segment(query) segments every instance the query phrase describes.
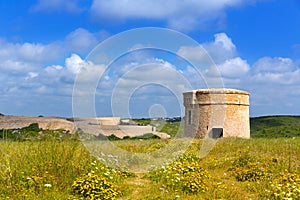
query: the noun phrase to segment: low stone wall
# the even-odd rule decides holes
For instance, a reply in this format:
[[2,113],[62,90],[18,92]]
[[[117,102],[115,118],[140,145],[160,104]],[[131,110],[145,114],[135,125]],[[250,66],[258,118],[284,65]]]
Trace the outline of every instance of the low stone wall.
[[149,126],[135,126],[127,125],[129,126],[124,125],[120,125],[117,127],[119,127],[121,131],[125,133],[125,135],[127,135],[131,137],[143,135],[147,133],[153,133],[153,135],[156,131],[155,127]]

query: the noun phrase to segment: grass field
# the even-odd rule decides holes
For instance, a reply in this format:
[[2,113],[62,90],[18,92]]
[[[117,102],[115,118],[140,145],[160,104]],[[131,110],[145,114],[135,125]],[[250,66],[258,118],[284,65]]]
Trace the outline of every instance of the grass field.
[[251,137],[269,138],[288,137],[300,137],[300,116],[268,116],[264,117],[260,117],[252,118],[250,119],[251,131]]
[[[49,131],[41,130],[34,126],[33,129],[23,129],[16,132],[12,131],[2,131],[0,145],[0,199],[129,199],[249,199],[300,199],[300,137],[297,131],[298,119],[293,117],[281,118],[268,117],[255,119],[251,121],[255,137],[250,139],[223,138],[218,140],[215,145],[206,157],[199,159],[199,153],[204,140],[191,140],[191,146],[186,146],[189,141],[182,139],[163,140],[157,139],[137,140],[121,140],[111,141],[117,148],[130,153],[123,156],[113,156],[114,150],[101,141],[94,141],[80,142],[76,136],[72,137],[62,131]],[[276,133],[275,138],[261,134],[270,134],[272,130],[291,127],[289,135]],[[145,171],[139,174],[134,166],[142,167]],[[169,158],[171,154],[177,156],[176,160],[171,162]],[[187,150],[182,154],[176,154],[176,150]],[[96,150],[99,146],[103,147],[106,151]],[[178,125],[168,124],[167,128]],[[183,148],[184,144],[188,149]],[[148,155],[152,155],[151,160]],[[264,133],[260,130],[266,130]]]
[[[59,142],[55,140],[18,142],[0,142],[1,169],[0,174],[0,198],[5,199],[80,199],[81,195],[76,192],[75,180],[82,188],[86,187],[91,193],[102,179],[109,182],[106,187],[111,188],[103,198],[115,199],[267,199],[282,199],[292,197],[299,200],[300,194],[300,138],[291,139],[255,139],[245,140],[233,139],[220,139],[210,153],[203,160],[197,157],[202,141],[193,141],[186,153],[170,165],[163,165],[152,170],[147,173],[132,173],[122,168],[118,169],[110,168],[101,163],[97,158],[92,157],[81,142],[64,140]],[[119,147],[130,151],[136,150],[141,153],[161,147],[167,143],[162,140],[152,139],[141,141],[115,141]]]

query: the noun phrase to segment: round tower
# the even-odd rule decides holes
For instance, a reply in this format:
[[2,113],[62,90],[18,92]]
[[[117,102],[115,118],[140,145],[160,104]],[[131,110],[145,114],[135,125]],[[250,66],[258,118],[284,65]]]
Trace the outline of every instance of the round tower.
[[185,136],[195,136],[203,137],[208,136],[213,138],[226,137],[235,137],[250,138],[249,108],[249,92],[233,89],[225,89],[202,89],[184,93],[185,119]]

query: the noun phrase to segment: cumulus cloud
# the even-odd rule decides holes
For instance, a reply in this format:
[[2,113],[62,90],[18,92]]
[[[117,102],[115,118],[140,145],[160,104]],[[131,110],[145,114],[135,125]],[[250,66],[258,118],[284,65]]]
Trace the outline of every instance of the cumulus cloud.
[[182,46],[177,52],[178,55],[192,62],[201,63],[205,63],[210,61],[207,60],[210,60],[210,57],[207,51],[203,47],[203,46],[192,47],[190,46]]
[[27,77],[25,78],[26,80],[34,78],[38,76],[39,76],[39,74],[35,72],[29,72]]
[[80,55],[81,54],[85,55],[89,52],[96,46],[98,42],[102,40],[108,36],[108,33],[101,31],[93,33],[81,28],[78,28],[66,36],[65,40],[61,41],[57,41],[48,44],[34,43],[24,42],[26,43],[12,43],[0,38],[0,69],[2,73],[12,73],[17,74],[17,73],[26,75],[25,74],[36,69],[42,68],[51,63],[61,63],[71,52],[75,52]]
[[[23,106],[23,101],[33,95],[48,96],[51,101],[59,104],[58,99],[64,97],[71,101],[74,83],[76,76],[80,76],[77,83],[84,85],[77,94],[83,96],[94,91],[99,101],[110,103],[106,98],[110,98],[115,86],[119,91],[119,96],[128,94],[139,85],[156,81],[162,85],[172,87],[181,92],[189,90],[189,83],[194,89],[208,86],[221,85],[218,75],[220,74],[225,87],[244,89],[251,92],[251,102],[255,115],[266,114],[277,114],[274,108],[278,108],[282,112],[294,111],[300,108],[297,103],[300,92],[300,67],[298,62],[290,58],[278,57],[262,57],[253,64],[249,64],[246,59],[239,56],[238,51],[238,45],[225,33],[215,33],[213,41],[204,43],[197,47],[181,46],[176,54],[194,62],[207,64],[201,75],[188,63],[177,65],[176,59],[165,57],[158,58],[157,54],[146,51],[132,51],[130,57],[117,60],[110,66],[113,71],[103,74],[107,66],[97,64],[90,61],[85,61],[81,54],[85,52],[100,40],[101,36],[100,32],[92,33],[84,29],[79,28],[67,35],[65,40],[49,44],[29,43],[11,43],[0,38],[0,78],[2,82],[0,90],[4,97],[1,102],[13,102]],[[165,90],[154,87],[144,87],[139,90],[139,94],[144,94],[145,103],[149,103],[152,97],[163,96],[167,99],[164,95],[172,96]],[[209,54],[217,68],[208,68],[212,62],[208,59]],[[91,81],[95,82],[100,81],[100,85],[90,85]],[[132,49],[138,49],[143,46],[137,44]],[[79,53],[72,53],[80,49]],[[279,103],[283,108],[277,107]],[[99,76],[104,79],[98,80]],[[91,99],[89,103],[95,100]]]
[[70,71],[75,74],[78,74],[83,66],[84,65],[84,61],[77,55],[76,54],[72,54],[71,57],[67,58],[66,59],[65,64],[66,62],[66,68]]
[[79,2],[79,0],[50,0],[52,1],[46,0],[38,0],[38,1],[36,4],[32,6],[30,10],[34,12],[46,11],[47,12],[60,11],[65,11],[71,13],[79,13],[83,11],[84,9],[80,7]]
[[236,47],[233,43],[230,37],[225,33],[219,33],[214,35],[214,41],[209,43],[204,43],[203,46],[209,54],[213,60],[216,64],[219,64],[229,59],[231,59],[238,56],[237,52]]
[[[199,62],[205,58],[205,51],[209,54],[216,65],[216,68],[208,68],[202,71],[205,81],[212,84],[220,80],[216,79],[219,71],[225,87],[242,89],[250,92],[251,108],[252,115],[297,114],[297,112],[300,108],[298,102],[300,91],[300,66],[298,62],[290,58],[278,57],[263,57],[257,60],[254,64],[250,65],[246,59],[239,57],[238,50],[232,39],[226,33],[219,33],[214,36],[214,40],[211,42],[203,43],[201,47],[183,47],[179,49],[178,54],[190,59],[195,62]],[[195,82],[198,80],[192,76],[197,73],[192,67],[188,67],[186,72],[190,71],[189,76],[189,80]]]
[[138,83],[138,84],[155,82],[160,83],[166,86],[176,85],[180,82],[177,82],[183,78],[183,76],[176,69],[176,67],[170,63],[164,60],[160,59],[154,59],[150,62],[142,63],[134,63],[124,75],[119,80],[122,86],[125,86],[131,83],[135,85]]
[[59,65],[53,65],[51,66],[47,66],[45,69],[46,73],[52,74],[50,73],[57,73],[55,72],[59,71],[63,69],[63,67]]
[[231,39],[232,38],[230,38],[224,33],[221,33],[213,35],[215,36],[215,40],[214,44],[217,45],[221,45],[225,50],[230,51],[231,51],[236,48]]
[[249,72],[250,68],[250,67],[246,60],[241,59],[240,57],[236,57],[236,58],[226,60],[225,62],[217,66],[223,76],[227,78],[241,78],[245,76]]
[[28,65],[22,65],[14,63],[9,64],[8,60],[7,62],[0,63],[0,69],[2,77],[1,79],[3,82],[2,87],[4,94],[25,96],[29,95],[47,94],[53,97],[62,95],[71,97],[74,81],[76,76],[84,69],[85,81],[87,82],[96,76],[98,71],[102,72],[104,68],[93,64],[93,63],[84,61],[78,54],[73,54],[65,59],[64,65],[54,65],[43,67],[39,66],[31,67]]
[[61,52],[61,48],[58,44],[54,43],[53,43],[46,45],[41,44],[37,43],[30,43],[26,42],[24,43],[11,43],[4,40],[0,40],[0,61],[7,60],[19,60],[25,62],[35,62],[33,63],[41,62],[45,62],[57,59],[59,56]]
[[[85,54],[91,50],[98,42],[108,35],[100,30],[100,32],[92,33],[84,29],[79,28],[67,35],[65,40],[46,44],[24,42],[26,43],[12,43],[0,38],[0,70],[2,85],[2,95],[13,95],[26,96],[36,94],[42,91],[44,95],[48,90],[48,94],[57,95],[71,95],[75,77],[79,72],[83,67],[89,76],[85,79],[88,79],[96,75],[95,71],[100,73],[103,68],[99,71],[99,67],[94,66],[92,63],[87,63],[77,54],[72,54],[69,56],[71,52],[76,52]],[[58,88],[55,90],[52,88]]]
[[216,20],[220,21],[224,16],[224,10],[228,7],[235,7],[255,2],[255,0],[249,0],[245,1],[241,0],[229,0],[207,1],[195,1],[167,0],[163,1],[159,0],[154,0],[150,1],[146,0],[135,1],[121,0],[94,0],[91,9],[91,11],[95,18],[125,19],[136,19],[140,18],[149,19],[165,20],[171,28],[175,28],[181,30],[191,30],[202,27],[199,26],[205,26],[207,21]]
[[13,60],[7,59],[5,60],[1,60],[0,63],[0,67],[1,73],[10,74],[23,74],[25,71],[25,73],[35,68],[29,63],[28,63],[17,60]]
[[292,59],[288,58],[276,57],[273,58],[269,57],[264,57],[260,59],[253,65],[253,71],[256,73],[269,72],[278,73],[290,71],[294,70],[295,68],[294,64]]
[[219,33],[214,35],[214,41],[201,44],[201,46],[193,47],[182,47],[178,50],[177,54],[193,62],[202,63],[209,63],[213,62],[217,64],[220,64],[226,61],[226,60],[234,58],[238,56],[236,48],[230,37],[228,37],[226,33]]
[[[40,105],[41,110],[47,108],[56,102],[56,106],[60,107],[57,112],[60,113],[67,107],[71,107],[73,87],[76,76],[83,70],[83,78],[79,81],[87,83],[91,80],[95,80],[99,74],[103,72],[104,66],[94,65],[93,63],[84,61],[81,55],[85,55],[94,48],[97,43],[109,35],[105,32],[101,31],[93,33],[81,28],[75,30],[66,36],[65,40],[55,42],[47,44],[24,42],[26,43],[15,43],[9,42],[4,39],[0,38],[0,65],[1,93],[3,98],[0,101],[0,105],[6,105],[8,102],[17,106],[10,108],[18,113],[18,109],[23,112],[18,114],[25,114],[27,106],[32,105],[32,102],[25,103],[25,99],[30,99]],[[71,109],[64,112],[70,113]],[[47,98],[42,100],[40,99],[47,96]],[[34,112],[31,110],[27,110],[30,113]],[[47,105],[43,104],[48,101]],[[68,102],[65,101],[69,98]]]
[[[181,56],[187,59],[191,63],[195,66],[200,67],[201,74],[208,87],[223,87],[223,80],[226,83],[235,84],[239,83],[239,79],[243,78],[250,71],[250,67],[246,60],[239,57],[238,56],[237,50],[235,45],[232,41],[230,37],[228,37],[226,33],[219,33],[214,35],[214,41],[204,43],[196,47],[181,47],[177,53]],[[191,76],[190,80],[193,80],[193,77]]]
[[101,31],[93,33],[87,30],[82,28],[78,28],[67,35],[66,38],[65,44],[68,48],[77,53],[80,53],[85,54],[92,50],[99,42],[107,38],[109,35],[110,34],[105,31]]
[[[144,107],[149,107],[156,103],[168,103],[169,105],[173,105],[173,110],[176,109],[176,105],[182,105],[182,92],[191,90],[192,88],[188,79],[172,64],[164,60],[155,58],[145,63],[130,63],[130,69],[119,78],[118,78],[112,88],[112,105],[117,116],[130,116],[128,109],[129,102],[136,102],[133,104],[139,108],[142,104]],[[168,105],[164,105],[169,114],[173,112]],[[123,67],[127,68],[129,67],[125,66]]]
[[252,71],[252,80],[259,83],[263,82],[271,84],[277,84],[289,85],[293,84],[300,83],[299,76],[300,78],[300,71],[299,67],[296,66],[296,64],[293,60],[289,58],[275,57],[273,58],[269,57],[265,57],[260,59],[255,63],[254,63]]

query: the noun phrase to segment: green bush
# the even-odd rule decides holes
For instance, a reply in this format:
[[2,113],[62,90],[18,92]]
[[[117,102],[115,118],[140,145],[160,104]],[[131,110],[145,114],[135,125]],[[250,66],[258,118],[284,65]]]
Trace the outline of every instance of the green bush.
[[251,163],[251,164],[248,165],[243,167],[239,167],[234,170],[234,175],[237,181],[256,181],[260,180],[265,177],[266,177],[266,174],[263,168],[256,164]]
[[159,183],[165,185],[167,189],[175,190],[180,191],[180,190],[187,193],[195,193],[207,191],[208,187],[207,186],[207,181],[210,177],[207,171],[201,167],[199,160],[189,157],[184,156],[178,160],[167,166],[163,166],[159,169],[153,171],[149,173],[148,177],[152,180]]
[[234,160],[233,164],[233,168],[237,168],[246,166],[250,163],[254,161],[253,159],[248,152],[240,152],[240,154],[237,159]]
[[296,173],[295,173],[283,172],[285,173],[281,173],[279,177],[275,179],[270,182],[270,188],[266,190],[265,189],[265,193],[263,197],[276,200],[299,199],[300,197],[300,175]]
[[237,181],[257,181],[267,176],[267,175],[264,168],[261,165],[260,167],[260,163],[256,161],[253,157],[250,156],[248,152],[244,152],[240,154],[239,157],[234,160],[233,163],[232,167],[228,170],[231,171],[232,171],[233,176],[235,177]]
[[71,134],[67,131],[62,129],[54,130],[46,130],[39,128],[39,127],[38,123],[33,123],[26,127],[13,129],[0,129],[0,138],[4,140],[15,141],[45,141],[49,139],[54,139],[60,141],[67,139],[76,140],[78,139],[78,134]]
[[106,178],[96,174],[90,173],[88,174],[76,179],[72,186],[72,189],[75,194],[91,199],[115,199],[120,193],[116,186]]
[[25,132],[28,131],[29,132],[30,131],[34,132],[38,132],[42,130],[41,128],[40,130],[38,123],[33,123],[28,126],[20,129]]

